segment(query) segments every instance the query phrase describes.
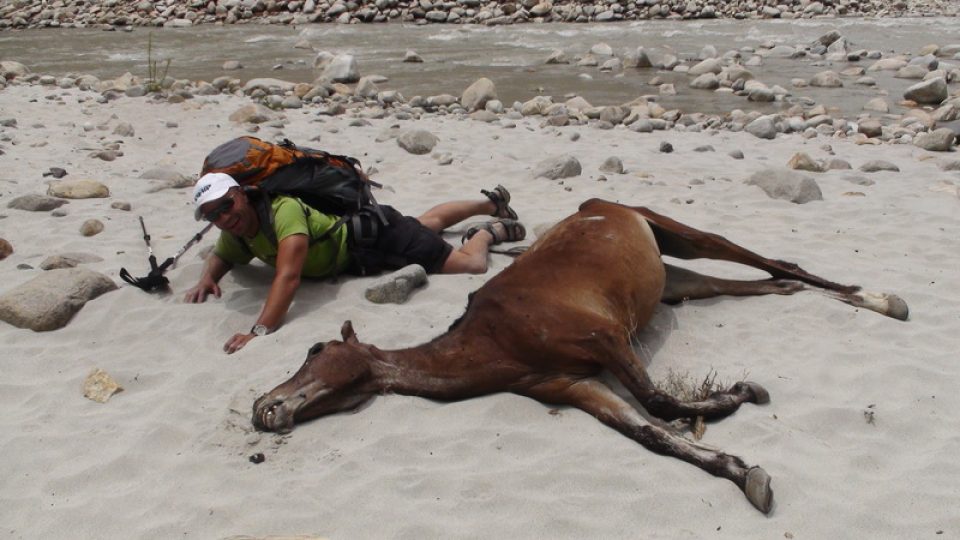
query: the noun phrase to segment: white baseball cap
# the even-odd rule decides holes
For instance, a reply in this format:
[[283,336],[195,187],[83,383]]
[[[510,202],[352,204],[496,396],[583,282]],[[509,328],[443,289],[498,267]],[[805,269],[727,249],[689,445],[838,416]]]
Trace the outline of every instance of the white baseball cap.
[[199,221],[202,217],[201,206],[206,203],[223,197],[232,188],[240,186],[230,175],[223,173],[207,173],[199,179],[195,186],[193,197],[195,205],[195,219]]

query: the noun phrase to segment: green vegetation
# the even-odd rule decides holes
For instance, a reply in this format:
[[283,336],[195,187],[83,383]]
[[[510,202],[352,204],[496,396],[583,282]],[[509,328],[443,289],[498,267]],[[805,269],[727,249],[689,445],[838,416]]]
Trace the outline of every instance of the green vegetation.
[[158,92],[161,90],[163,81],[166,77],[171,63],[171,59],[166,59],[162,61],[158,60],[153,57],[152,32],[148,33],[148,46],[147,51],[148,73],[145,85],[147,92]]

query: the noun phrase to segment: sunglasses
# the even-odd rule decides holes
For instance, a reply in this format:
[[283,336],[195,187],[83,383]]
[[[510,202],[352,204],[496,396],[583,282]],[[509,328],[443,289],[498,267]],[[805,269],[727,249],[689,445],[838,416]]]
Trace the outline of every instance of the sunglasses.
[[230,210],[234,205],[234,201],[233,197],[227,197],[217,206],[209,212],[203,214],[204,219],[209,222],[216,222],[222,215]]

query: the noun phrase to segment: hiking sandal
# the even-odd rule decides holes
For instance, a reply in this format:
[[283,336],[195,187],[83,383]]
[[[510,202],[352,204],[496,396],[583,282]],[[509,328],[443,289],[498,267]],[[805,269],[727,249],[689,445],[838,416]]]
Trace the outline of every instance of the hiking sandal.
[[504,218],[514,220],[518,220],[518,215],[509,205],[511,198],[509,191],[503,185],[498,185],[491,191],[481,189],[481,193],[490,199],[496,206],[496,210],[493,217]]
[[[505,242],[514,242],[524,240],[526,233],[525,227],[519,221],[512,219],[498,219],[471,227],[466,231],[462,238],[462,244],[471,239],[477,232],[484,230],[490,233],[493,238],[491,245],[496,245]],[[503,232],[499,234],[496,224],[502,225]]]

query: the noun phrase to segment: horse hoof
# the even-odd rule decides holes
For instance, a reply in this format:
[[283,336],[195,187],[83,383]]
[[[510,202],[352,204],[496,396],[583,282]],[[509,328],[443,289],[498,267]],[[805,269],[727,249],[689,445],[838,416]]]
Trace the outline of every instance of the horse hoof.
[[891,317],[905,322],[909,316],[909,309],[907,304],[903,299],[896,295],[892,294],[888,294],[886,299],[888,305],[886,314]]
[[744,381],[743,384],[749,389],[753,396],[753,402],[757,404],[764,404],[769,403],[770,399],[769,393],[758,383],[750,381]]
[[773,493],[770,487],[771,478],[761,467],[752,467],[748,472],[744,492],[748,500],[752,504],[759,510],[765,514],[769,514],[772,508],[773,502]]

